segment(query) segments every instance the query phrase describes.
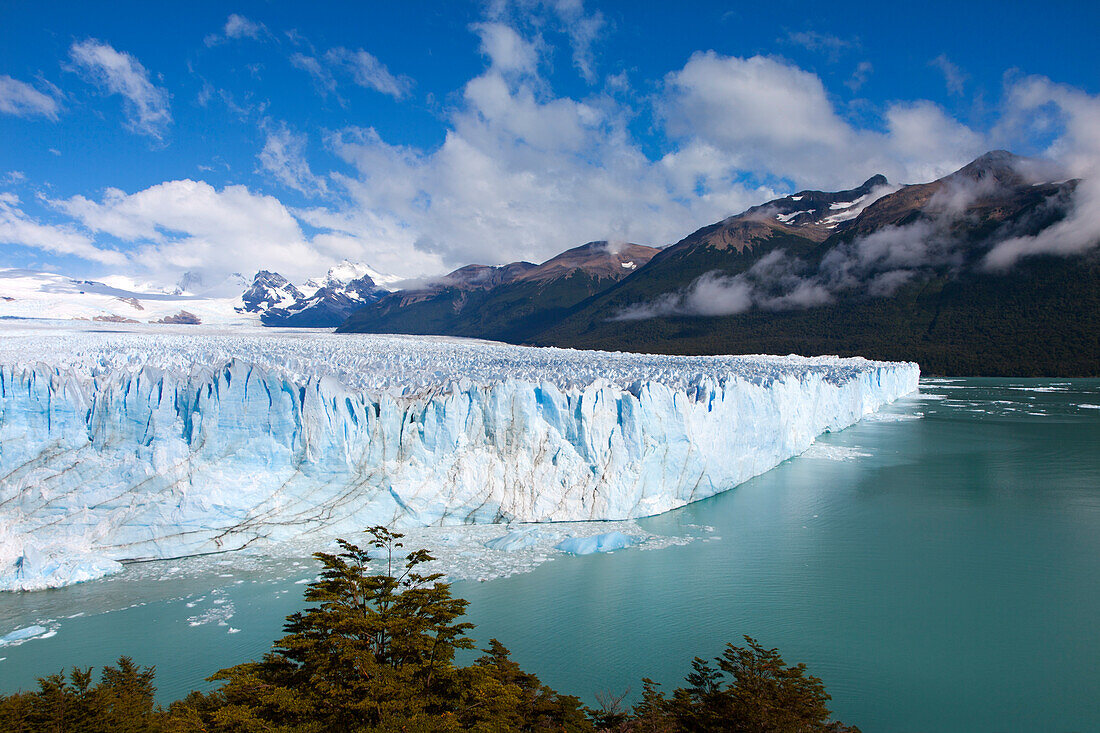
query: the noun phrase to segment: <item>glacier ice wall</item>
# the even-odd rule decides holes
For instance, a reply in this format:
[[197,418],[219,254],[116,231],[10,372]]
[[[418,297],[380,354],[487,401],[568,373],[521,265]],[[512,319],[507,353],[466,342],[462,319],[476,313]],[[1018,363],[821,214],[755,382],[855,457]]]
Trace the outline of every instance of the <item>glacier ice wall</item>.
[[824,431],[841,429],[918,386],[917,365],[828,357],[675,357],[531,348],[444,338],[261,332],[166,332],[136,327],[121,332],[5,326],[0,343],[0,588],[34,589],[90,579],[118,569],[118,562],[234,550],[316,533],[335,534],[377,524],[408,526],[515,521],[533,522],[630,518],[660,513],[725,490],[803,451]]

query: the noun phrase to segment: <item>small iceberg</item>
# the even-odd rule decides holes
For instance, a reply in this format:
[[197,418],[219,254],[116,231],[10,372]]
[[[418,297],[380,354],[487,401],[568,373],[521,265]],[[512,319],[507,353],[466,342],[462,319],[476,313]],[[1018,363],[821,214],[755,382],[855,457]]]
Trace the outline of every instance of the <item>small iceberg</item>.
[[532,527],[511,531],[505,535],[488,541],[484,543],[484,547],[493,550],[512,552],[526,548],[537,544],[539,538],[537,529]]
[[40,625],[33,625],[15,630],[0,638],[0,647],[6,646],[10,644],[18,644],[36,637],[42,636],[48,633],[48,629]]
[[560,551],[575,555],[587,555],[597,553],[603,553],[625,548],[635,544],[634,538],[617,531],[586,537],[574,537],[568,538],[559,543],[556,547]]

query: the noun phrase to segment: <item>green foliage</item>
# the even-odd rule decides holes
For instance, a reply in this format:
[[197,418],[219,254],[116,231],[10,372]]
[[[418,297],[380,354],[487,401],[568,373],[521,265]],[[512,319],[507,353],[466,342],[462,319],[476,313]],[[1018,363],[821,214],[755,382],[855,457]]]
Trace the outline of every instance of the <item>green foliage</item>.
[[202,730],[233,732],[276,730],[305,733],[314,731],[467,730],[592,730],[577,698],[561,696],[541,685],[536,677],[522,672],[499,642],[493,641],[487,655],[465,669],[453,664],[456,650],[474,648],[466,633],[474,626],[461,620],[468,602],[453,597],[439,573],[423,574],[419,568],[433,558],[424,549],[402,554],[401,535],[375,526],[366,548],[338,539],[341,553],[315,553],[323,568],[319,579],[308,586],[305,596],[311,606],[288,617],[283,636],[264,659],[220,671],[210,679],[223,682],[222,688],[208,695],[193,694],[169,709],[171,719],[199,721]]
[[154,707],[154,668],[138,668],[128,656],[118,659],[118,667],[104,666],[99,682],[92,686],[92,669],[72,668],[67,679],[63,672],[39,679],[39,689],[32,693],[19,693],[6,697],[0,696],[0,719],[4,725],[3,730],[12,733],[150,733],[162,730],[160,711]]
[[688,686],[676,690],[670,700],[664,701],[653,689],[643,704],[674,722],[677,729],[687,731],[732,731],[738,733],[807,733],[833,731],[859,731],[828,720],[830,712],[826,705],[830,698],[819,678],[807,675],[805,665],[787,666],[776,649],[766,649],[746,635],[746,648],[729,644],[723,654],[715,660],[717,667],[697,657],[693,662],[693,670],[687,677]]
[[800,733],[858,731],[828,721],[828,697],[820,680],[806,674],[804,665],[786,666],[775,649],[766,650],[747,636],[748,648],[729,646],[714,666],[697,658],[685,686],[666,699],[652,680],[644,679],[642,698],[630,714],[620,707],[624,696],[601,696],[601,710],[590,711],[575,697],[558,693],[513,661],[504,645],[492,638],[482,656],[463,668],[454,663],[456,650],[474,648],[467,634],[473,625],[461,620],[468,602],[453,597],[438,573],[423,574],[420,567],[433,558],[423,549],[402,554],[401,535],[375,526],[366,549],[339,539],[340,553],[315,553],[322,566],[321,576],[306,588],[307,608],[288,617],[283,635],[263,659],[222,670],[209,679],[223,683],[212,693],[193,692],[163,710],[154,706],[153,668],[138,668],[127,656],[102,670],[99,683],[92,685],[92,670],[73,668],[68,677],[61,673],[39,679],[39,690],[0,697],[0,720],[6,733],[385,733],[401,731],[561,733],[691,731],[744,731],[748,733]]
[[[423,720],[444,714],[458,674],[453,662],[455,650],[472,648],[472,641],[465,636],[472,624],[456,621],[465,611],[466,601],[452,597],[440,574],[422,574],[417,568],[433,558],[423,549],[399,557],[401,535],[376,526],[366,549],[339,539],[340,554],[315,553],[323,568],[320,578],[307,588],[305,599],[313,605],[288,617],[284,635],[262,661],[243,664],[218,672],[212,679],[225,683],[208,701],[190,705],[201,712],[210,730],[261,730],[273,725],[296,731],[342,731],[375,730],[392,720]],[[375,561],[381,562],[383,572],[370,572]]]

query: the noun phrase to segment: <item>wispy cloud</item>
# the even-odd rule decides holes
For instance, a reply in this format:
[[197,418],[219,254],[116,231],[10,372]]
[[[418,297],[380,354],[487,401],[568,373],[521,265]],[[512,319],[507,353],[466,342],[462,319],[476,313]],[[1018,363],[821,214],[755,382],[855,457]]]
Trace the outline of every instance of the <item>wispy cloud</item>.
[[324,96],[335,91],[336,83],[335,78],[326,66],[318,58],[297,52],[290,56],[290,62],[294,67],[307,72],[311,76],[318,91]]
[[124,108],[128,119],[127,125],[132,131],[161,140],[172,120],[169,108],[169,94],[166,89],[153,84],[145,67],[133,55],[118,51],[109,45],[94,39],[89,39],[71,45],[70,56],[77,69],[83,72],[89,80],[110,94],[118,94],[124,98]]
[[[491,52],[484,44],[486,36],[485,30],[477,26],[494,24],[504,28],[513,28],[533,31],[537,38],[546,29],[562,33],[568,39],[573,65],[582,78],[589,84],[594,84],[598,79],[596,52],[596,44],[609,25],[601,10],[590,11],[586,9],[583,0],[490,0],[486,13],[487,23],[475,25],[474,29],[483,37],[483,52]],[[541,42],[532,45],[542,46]]]
[[285,123],[275,124],[267,123],[265,145],[258,157],[264,170],[270,173],[282,184],[308,196],[327,193],[328,188],[324,179],[317,176],[313,173],[305,157],[306,136],[292,132]]
[[589,85],[597,80],[594,46],[606,26],[605,18],[600,11],[586,12],[582,0],[559,0],[553,5],[570,40],[574,66]]
[[860,46],[857,40],[842,38],[832,34],[809,30],[807,31],[789,32],[785,38],[779,38],[780,42],[801,47],[812,52],[823,53],[833,60],[837,59],[841,53]]
[[362,87],[371,89],[398,99],[406,98],[414,83],[409,77],[391,73],[387,67],[372,54],[362,49],[352,50],[340,47],[329,50],[325,57],[330,64],[343,68],[350,72],[355,83]]
[[0,112],[21,117],[43,116],[53,120],[58,119],[59,103],[55,97],[42,92],[26,83],[17,80],[5,75],[0,77]]
[[947,89],[950,94],[958,96],[963,94],[968,76],[944,54],[940,54],[929,62],[930,65],[940,70],[943,75]]
[[865,85],[873,71],[873,66],[871,62],[864,60],[859,63],[851,76],[844,84],[854,93],[859,91]]
[[248,18],[238,14],[229,15],[221,33],[213,33],[206,36],[203,41],[208,47],[214,46],[227,40],[247,38],[258,40],[265,37],[270,37],[270,33],[264,24],[253,21]]
[[394,74],[374,55],[362,49],[353,50],[338,46],[323,54],[296,52],[289,57],[293,66],[308,73],[312,78],[319,93],[326,96],[337,91],[337,73],[349,74],[356,85],[385,94],[399,100],[409,96],[415,82],[408,76]]

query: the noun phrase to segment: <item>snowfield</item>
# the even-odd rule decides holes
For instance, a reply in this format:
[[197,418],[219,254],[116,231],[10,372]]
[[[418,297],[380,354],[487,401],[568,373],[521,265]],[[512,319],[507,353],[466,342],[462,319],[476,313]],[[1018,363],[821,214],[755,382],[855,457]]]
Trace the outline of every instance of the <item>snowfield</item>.
[[[203,324],[260,326],[259,314],[240,312],[243,305],[239,292],[231,297],[215,297],[178,294],[150,289],[152,285],[143,285],[121,277],[106,278],[108,282],[82,281],[57,274],[0,267],[0,318],[23,319],[72,319],[103,323],[122,322],[150,323],[189,314]],[[230,283],[226,287],[244,289],[243,283]]]
[[482,523],[626,519],[657,514],[730,488],[808,449],[818,434],[843,428],[918,387],[918,365],[853,359],[756,356],[678,357],[534,348],[449,338],[328,334],[301,330],[53,324],[0,321],[0,589],[36,589],[78,582],[116,571],[128,560],[180,557],[353,532],[376,523],[404,527]]

